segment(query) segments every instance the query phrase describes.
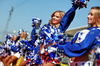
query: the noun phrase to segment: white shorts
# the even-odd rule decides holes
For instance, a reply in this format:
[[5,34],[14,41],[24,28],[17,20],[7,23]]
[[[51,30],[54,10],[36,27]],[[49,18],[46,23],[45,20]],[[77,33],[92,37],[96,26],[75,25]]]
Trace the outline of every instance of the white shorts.
[[14,52],[11,51],[11,55],[14,55]]
[[0,66],[4,66],[4,65],[2,61],[0,61]]
[[16,56],[18,58],[20,58],[20,53],[18,52],[13,55]]

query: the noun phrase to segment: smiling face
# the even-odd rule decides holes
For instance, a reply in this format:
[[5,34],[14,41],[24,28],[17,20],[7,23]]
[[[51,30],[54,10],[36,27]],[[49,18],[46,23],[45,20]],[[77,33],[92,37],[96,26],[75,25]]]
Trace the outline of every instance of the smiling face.
[[52,17],[52,24],[54,24],[55,25],[60,23],[61,17],[59,12],[55,12],[53,16]]
[[88,24],[92,26],[90,27],[92,27],[96,26],[96,22],[95,15],[96,10],[95,9],[91,9],[88,16],[87,15],[88,20]]
[[50,24],[54,26],[59,27],[60,21],[63,16],[64,16],[65,12],[59,10],[54,12],[53,12],[51,16],[51,19],[49,21]]
[[12,39],[12,41],[15,41],[17,39],[17,35],[14,35]]

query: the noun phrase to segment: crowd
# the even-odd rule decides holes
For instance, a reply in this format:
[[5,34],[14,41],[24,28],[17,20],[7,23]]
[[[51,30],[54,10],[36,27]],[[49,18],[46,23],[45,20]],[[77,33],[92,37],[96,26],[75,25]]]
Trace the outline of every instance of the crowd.
[[[45,24],[41,29],[40,26],[42,21],[41,19],[37,18],[33,18],[32,21],[32,29],[30,38],[27,39],[28,34],[26,33],[28,32],[22,29],[18,31],[18,35],[13,35],[7,34],[6,39],[0,47],[0,61],[2,61],[4,65],[5,66],[11,66],[9,65],[16,66],[52,66],[59,65],[61,62],[61,58],[65,56],[71,58],[71,62],[70,66],[74,66],[73,64],[77,63],[75,66],[81,66],[80,63],[84,66],[92,66],[94,65],[99,66],[100,64],[100,59],[99,55],[100,51],[99,52],[100,46],[99,48],[100,40],[100,7],[92,7],[90,11],[88,17],[87,15],[88,21],[88,23],[91,27],[87,29],[77,32],[71,41],[72,42],[67,42],[67,41],[66,37],[64,33],[65,31],[69,26],[74,18],[75,14],[75,10],[76,12],[77,8],[82,9],[80,8],[86,7],[86,1],[88,0],[73,0],[73,2],[72,6],[66,13],[62,11],[54,11],[56,12],[52,13],[51,18],[48,23],[49,24]],[[93,57],[88,58],[88,57],[92,52],[94,57],[95,56],[92,61],[91,58]],[[40,28],[40,29],[39,33],[36,33],[36,29],[39,29]],[[20,63],[17,62],[20,60]],[[90,63],[87,63],[88,62]]]

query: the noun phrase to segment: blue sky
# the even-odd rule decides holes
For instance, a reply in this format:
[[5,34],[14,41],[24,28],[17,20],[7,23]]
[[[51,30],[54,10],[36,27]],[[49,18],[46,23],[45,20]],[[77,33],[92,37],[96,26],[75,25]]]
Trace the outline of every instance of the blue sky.
[[[2,37],[5,36],[4,33],[5,29],[6,30],[6,34],[10,34],[14,35],[13,32],[14,31],[18,31],[19,29],[23,29],[29,32],[31,32],[32,28],[31,26],[32,20],[35,17],[41,18],[42,20],[41,28],[45,23],[46,25],[51,17],[51,15],[54,11],[59,10],[61,10],[65,12],[70,8],[71,8],[72,5],[71,2],[72,4],[71,0],[0,0],[0,28],[1,26],[0,31],[0,41],[3,41],[6,40]],[[89,0],[91,1],[87,3],[87,8],[77,9],[75,17],[73,21],[68,29],[76,28],[77,27],[86,26],[87,24],[87,16],[92,6],[100,6],[100,0]],[[9,13],[10,12],[12,5],[14,8],[14,9],[12,13],[11,18],[8,25],[6,27],[7,21],[8,23]],[[4,28],[8,27],[7,28],[7,29]]]

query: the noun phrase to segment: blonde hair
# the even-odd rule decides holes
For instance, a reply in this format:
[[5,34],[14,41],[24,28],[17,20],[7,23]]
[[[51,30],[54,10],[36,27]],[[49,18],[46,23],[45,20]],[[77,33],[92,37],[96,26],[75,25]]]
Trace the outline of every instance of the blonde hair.
[[[54,12],[53,12],[51,16],[52,18],[57,11],[59,13],[61,18],[64,16],[65,12],[59,10]],[[51,20],[50,18],[49,23],[52,24],[52,19]]]
[[14,35],[11,39],[12,41],[16,41],[14,40],[16,36],[16,40],[17,39],[17,35]]
[[94,17],[96,21],[97,26],[100,27],[100,7],[94,7],[90,8],[95,10]]
[[28,35],[27,32],[24,31],[23,34],[25,41]]

